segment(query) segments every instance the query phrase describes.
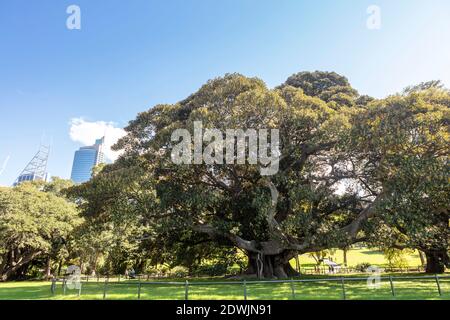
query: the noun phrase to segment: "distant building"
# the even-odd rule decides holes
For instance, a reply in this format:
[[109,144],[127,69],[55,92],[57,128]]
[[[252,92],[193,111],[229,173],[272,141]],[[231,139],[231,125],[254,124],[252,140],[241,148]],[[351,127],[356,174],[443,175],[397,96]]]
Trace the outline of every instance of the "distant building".
[[90,180],[92,176],[92,172],[93,168],[99,164],[104,163],[104,155],[103,151],[104,145],[104,137],[95,141],[97,142],[92,146],[81,147],[78,151],[75,152],[71,176],[71,180],[77,183],[82,183],[86,182]]
[[16,186],[24,182],[31,181],[47,181],[47,167],[48,159],[50,151],[50,147],[41,145],[38,152],[36,154],[21,173],[16,180],[13,185]]

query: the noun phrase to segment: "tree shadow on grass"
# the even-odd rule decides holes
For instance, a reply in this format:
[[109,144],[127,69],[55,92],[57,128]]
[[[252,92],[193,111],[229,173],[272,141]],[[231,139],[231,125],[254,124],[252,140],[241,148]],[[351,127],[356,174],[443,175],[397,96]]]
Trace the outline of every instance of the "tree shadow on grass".
[[52,297],[50,288],[50,284],[46,285],[43,284],[39,286],[32,286],[4,287],[0,287],[0,300],[25,300],[46,299],[51,299]]

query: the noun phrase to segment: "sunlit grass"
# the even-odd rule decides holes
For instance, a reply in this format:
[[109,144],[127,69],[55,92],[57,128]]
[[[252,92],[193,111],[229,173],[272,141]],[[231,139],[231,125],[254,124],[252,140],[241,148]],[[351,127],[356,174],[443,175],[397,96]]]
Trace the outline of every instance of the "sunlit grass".
[[[54,295],[50,291],[51,282],[20,282],[0,283],[0,300],[16,300],[20,299],[31,300],[47,299],[52,300],[100,300],[104,298],[111,300],[137,300],[139,295],[141,300],[185,300],[185,284],[181,281],[177,284],[169,284],[165,281],[151,284],[141,283],[140,290],[138,281],[109,282],[104,293],[105,283],[93,281],[82,284],[81,291],[66,289],[65,295],[61,282],[57,284],[56,291]],[[245,288],[242,283],[228,282],[221,279],[211,279],[207,281],[198,279],[189,280],[188,296],[189,300],[243,300],[245,294],[248,300],[339,300],[344,299],[344,291],[341,281],[329,281],[330,276],[323,277],[313,277],[322,280],[317,282],[277,283],[270,282],[254,283],[247,281]],[[352,277],[346,276],[344,280],[345,290],[345,298],[351,300],[419,300],[450,299],[450,278],[440,278],[440,284],[442,296],[439,295],[436,279],[394,279],[394,297],[389,279],[383,279],[376,288],[368,287],[366,280],[350,281]],[[302,277],[302,279],[312,279],[312,277]]]
[[[347,259],[348,267],[354,267],[358,264],[363,263],[369,263],[372,265],[383,267],[388,267],[388,262],[382,252],[378,250],[374,249],[366,248],[361,249],[354,249],[348,250],[347,255]],[[405,255],[406,262],[409,267],[415,268],[421,265],[420,257],[417,251],[411,251],[411,253]],[[299,260],[302,267],[313,267],[316,263],[314,259],[308,254],[303,255],[299,256]],[[339,264],[343,265],[344,261],[344,256],[342,250],[336,250],[332,257],[335,262]],[[291,265],[295,268],[295,259],[291,260]]]

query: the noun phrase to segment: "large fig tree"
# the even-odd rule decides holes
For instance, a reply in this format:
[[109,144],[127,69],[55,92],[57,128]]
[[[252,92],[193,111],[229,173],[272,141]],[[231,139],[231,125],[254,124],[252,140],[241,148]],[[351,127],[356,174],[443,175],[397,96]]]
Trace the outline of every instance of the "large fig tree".
[[[143,244],[154,249],[154,243],[159,243],[158,250],[183,243],[192,245],[209,243],[218,247],[238,248],[248,256],[247,273],[265,277],[286,277],[296,273],[288,263],[295,255],[332,247],[345,246],[364,239],[360,231],[365,220],[372,212],[372,207],[363,202],[356,188],[345,189],[343,182],[352,176],[345,153],[341,152],[344,143],[350,139],[350,118],[361,109],[358,103],[361,99],[345,78],[333,73],[302,73],[293,76],[279,88],[269,89],[262,80],[231,74],[209,81],[200,90],[181,102],[171,105],[158,105],[138,115],[126,128],[127,134],[114,148],[124,151],[122,157],[114,164],[107,167],[90,182],[77,188],[76,194],[83,199],[84,211],[103,220],[112,215],[133,214],[147,229],[147,235],[142,237]],[[279,152],[270,154],[280,160],[271,174],[264,173],[268,163],[256,162],[239,162],[239,146],[228,149],[226,144],[219,143],[228,130],[265,132],[272,129],[279,130]],[[182,139],[184,143],[184,151],[195,155],[195,143],[201,143],[202,158],[214,159],[212,164],[174,161],[173,152],[178,151]],[[203,141],[186,140],[172,134],[178,129],[185,129],[193,138],[200,122],[203,128],[216,129],[215,136],[203,137]],[[254,151],[248,140],[244,146],[247,157]],[[269,134],[268,142],[275,143],[275,136]]]

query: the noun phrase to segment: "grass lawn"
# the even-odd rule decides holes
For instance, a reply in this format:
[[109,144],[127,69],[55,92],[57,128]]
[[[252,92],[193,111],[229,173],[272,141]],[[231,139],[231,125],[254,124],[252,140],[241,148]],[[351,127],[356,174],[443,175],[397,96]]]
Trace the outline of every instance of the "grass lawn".
[[[441,285],[442,297],[439,296],[435,279],[425,279],[411,280],[395,280],[394,285],[396,296],[393,298],[389,280],[382,281],[380,287],[376,289],[371,289],[367,287],[366,281],[345,281],[346,298],[370,300],[379,299],[450,299],[450,279],[441,279]],[[294,299],[293,288],[295,293],[295,299],[302,300],[322,300],[343,299],[343,292],[341,282],[324,281],[312,283],[313,282],[289,284],[272,283],[252,284],[247,284],[247,295],[249,300],[256,299],[274,299],[283,300]],[[65,296],[63,293],[62,284],[58,283],[55,296],[50,292],[51,282],[18,282],[0,283],[0,300],[11,299],[49,299],[53,300],[64,299],[103,299],[104,280],[100,279],[99,283],[92,281],[83,284],[80,298],[77,290],[67,290]],[[210,299],[215,300],[242,300],[244,296],[244,289],[242,284],[217,284],[216,281],[223,281],[223,279],[197,279],[188,281],[193,285],[189,285],[189,299],[196,300]],[[172,285],[164,284],[161,280],[161,284],[145,285],[141,286],[141,299],[152,300],[183,300],[185,293],[184,285]],[[347,254],[349,267],[353,267],[359,263],[367,263],[382,267],[388,266],[382,253],[374,249],[350,249]],[[137,299],[138,291],[138,281],[123,281],[119,283],[108,283],[106,298],[123,300],[130,299]],[[407,256],[407,260],[410,267],[416,267],[420,265],[420,258],[416,252]],[[315,261],[307,255],[301,255],[300,262],[302,267],[314,267]],[[341,250],[337,250],[332,259],[338,263],[343,264],[343,254]],[[319,276],[315,275],[305,276],[301,279],[329,279],[332,275]],[[194,285],[201,281],[211,282],[211,285]],[[344,278],[364,277],[364,275],[352,275]],[[295,259],[290,262],[295,266]],[[407,276],[414,276],[412,273]]]
[[[369,263],[374,266],[387,267],[388,263],[383,254],[379,251],[375,249],[363,248],[361,249],[352,249],[347,252],[347,257],[348,267],[354,267],[358,264],[363,263]],[[413,252],[405,257],[409,267],[417,267],[421,265],[420,258],[418,252]],[[315,260],[307,254],[299,256],[299,260],[302,267],[315,267]],[[343,256],[343,250],[337,250],[332,257],[335,262],[342,265],[344,261]],[[291,264],[295,267],[295,260],[291,260]]]
[[[395,280],[394,284],[396,296],[393,298],[389,281],[382,281],[380,287],[376,289],[367,288],[366,281],[350,281],[347,275],[345,284],[346,298],[350,300],[392,300],[396,299],[403,300],[441,299],[450,300],[450,278],[440,280],[442,296],[439,296],[435,279]],[[247,284],[247,295],[249,300],[338,300],[343,298],[343,292],[341,282],[325,281],[331,277],[305,276],[301,279],[323,279],[323,282],[294,283],[293,287],[290,283],[277,283]],[[78,290],[67,290],[64,296],[61,283],[58,283],[55,296],[50,293],[51,282],[12,282],[8,283],[0,283],[0,300],[10,299],[57,300],[69,300],[86,299],[90,300],[103,299],[104,284],[95,282],[83,283],[81,294],[78,298]],[[208,279],[209,285],[195,284],[202,280],[190,280],[189,293],[189,300],[244,300],[244,287],[240,284],[219,284],[217,279]],[[141,300],[183,300],[185,292],[184,285],[171,285],[161,282],[161,284],[143,285],[141,289]],[[137,299],[138,287],[138,281],[124,281],[120,283],[108,283],[106,298],[113,300],[124,300]],[[295,292],[294,298],[293,288]]]

